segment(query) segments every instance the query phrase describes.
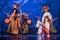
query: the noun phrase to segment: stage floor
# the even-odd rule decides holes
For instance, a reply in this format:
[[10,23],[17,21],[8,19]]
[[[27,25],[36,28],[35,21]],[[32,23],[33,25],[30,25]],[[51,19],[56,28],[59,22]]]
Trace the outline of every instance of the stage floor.
[[[43,39],[41,36],[37,35],[18,35],[18,37],[14,37],[16,36],[12,37],[16,40],[41,40],[40,38],[42,38],[42,40],[46,40],[45,38],[47,37],[43,37]],[[0,35],[0,40],[11,40],[12,36],[10,35],[2,35],[4,36]],[[51,35],[51,36],[50,40],[60,40],[60,35]],[[18,38],[19,36],[19,39]]]

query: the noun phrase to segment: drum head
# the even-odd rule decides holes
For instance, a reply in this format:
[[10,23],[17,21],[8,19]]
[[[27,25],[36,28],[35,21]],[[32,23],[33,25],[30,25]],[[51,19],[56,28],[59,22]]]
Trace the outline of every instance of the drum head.
[[31,24],[32,22],[32,20],[31,19],[27,19],[27,24]]
[[9,19],[7,17],[5,20],[5,23],[9,24],[7,23],[9,23]]

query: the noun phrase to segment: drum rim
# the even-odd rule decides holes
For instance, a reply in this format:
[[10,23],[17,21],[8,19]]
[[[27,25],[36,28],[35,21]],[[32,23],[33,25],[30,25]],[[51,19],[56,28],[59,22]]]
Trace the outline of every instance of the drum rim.
[[[26,22],[28,25],[32,24],[32,23],[32,19],[28,19],[27,20]],[[30,24],[27,23],[28,20],[30,20],[31,22]]]
[[[10,18],[5,18],[4,21],[6,24],[5,20]],[[8,22],[7,24],[9,24]]]

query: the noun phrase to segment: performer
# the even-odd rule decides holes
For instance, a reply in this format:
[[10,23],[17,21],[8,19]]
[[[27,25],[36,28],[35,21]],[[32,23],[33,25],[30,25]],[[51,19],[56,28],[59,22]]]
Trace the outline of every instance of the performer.
[[37,22],[36,26],[38,29],[38,33],[37,31],[38,37],[37,35],[37,40],[42,40],[42,24],[40,20],[40,17],[37,16]]
[[17,17],[17,7],[18,9],[17,5],[14,5],[14,9],[12,15],[10,17],[8,22],[9,24],[7,32],[11,34],[11,40],[20,40],[19,38],[19,34],[18,36],[19,33],[20,23],[20,18]]
[[23,25],[22,23],[23,30],[23,34],[27,34],[28,32],[28,24],[26,23],[28,18],[28,16],[25,12],[25,15],[24,13],[22,17],[23,19]]
[[22,40],[27,40],[28,28],[28,24],[26,23],[28,19],[28,15],[24,13],[22,16],[22,27],[21,25],[22,29],[22,32],[23,36]]
[[47,40],[50,40],[50,25],[52,22],[52,14],[51,16],[50,12],[48,12],[49,7],[47,6],[45,6],[41,9],[46,13],[43,14],[42,21],[45,26],[44,28],[43,26],[43,30],[46,35],[47,33]]
[[21,18],[20,19],[21,26],[20,29],[21,27],[20,32],[22,34],[27,34],[28,32],[28,23],[27,25],[28,15],[26,13],[22,13],[22,10],[20,8],[20,14],[17,15]]
[[37,34],[42,34],[42,28],[41,24],[40,17],[37,17],[37,22],[36,27],[39,28]]

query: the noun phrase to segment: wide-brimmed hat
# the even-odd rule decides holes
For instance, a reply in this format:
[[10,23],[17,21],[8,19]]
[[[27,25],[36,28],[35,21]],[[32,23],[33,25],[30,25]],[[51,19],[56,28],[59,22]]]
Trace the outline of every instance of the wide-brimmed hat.
[[44,6],[42,9],[44,12],[45,9],[49,9],[49,7],[48,6]]

